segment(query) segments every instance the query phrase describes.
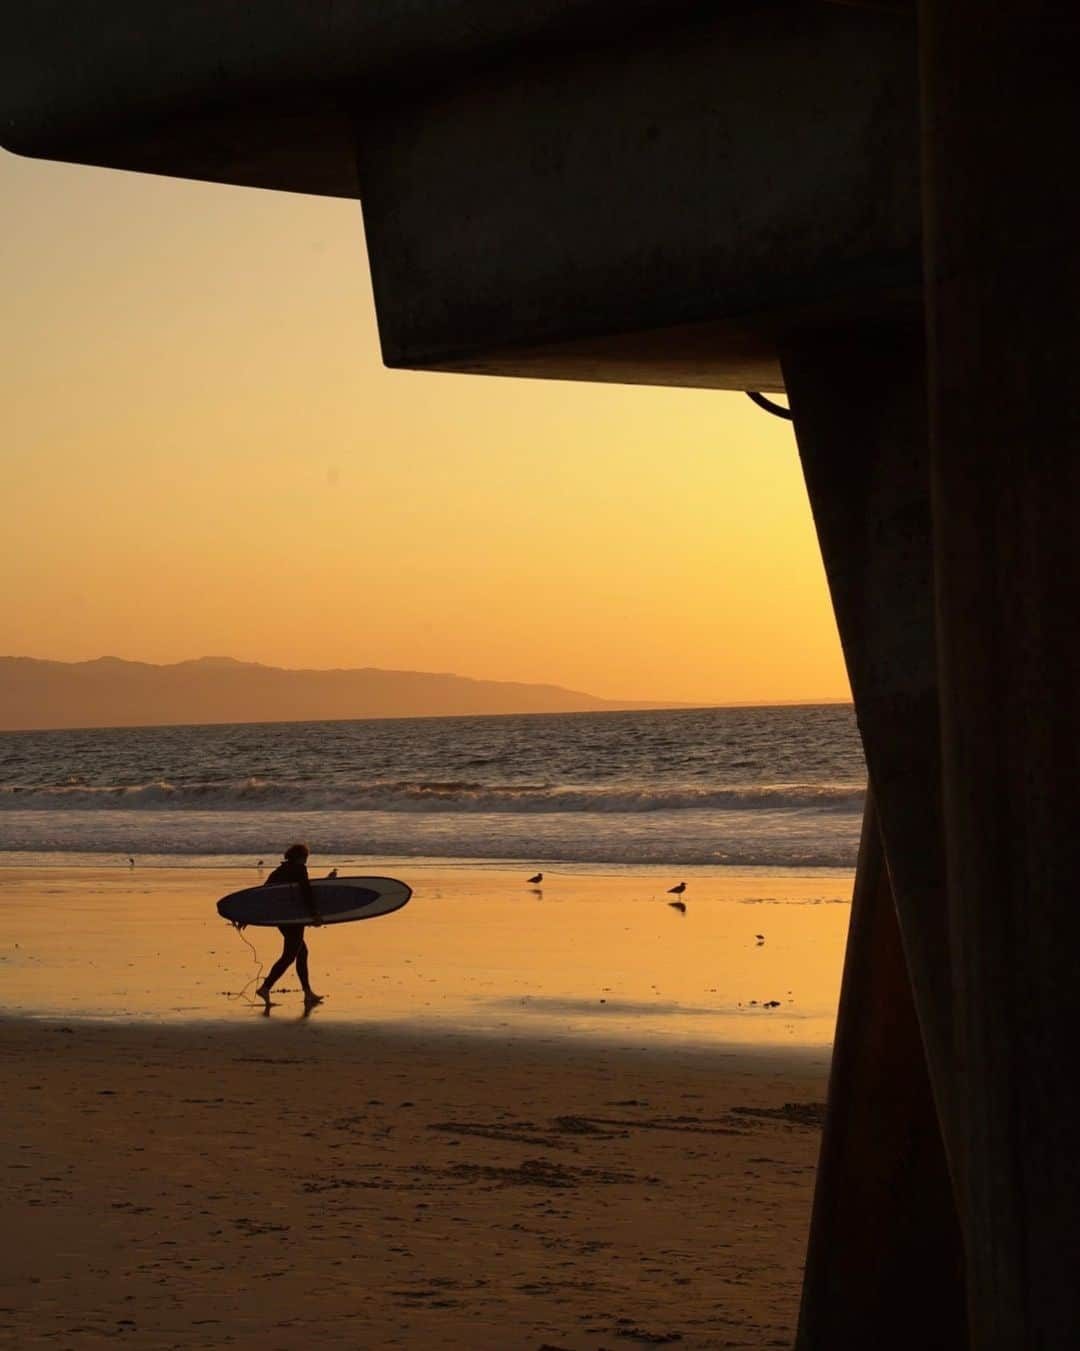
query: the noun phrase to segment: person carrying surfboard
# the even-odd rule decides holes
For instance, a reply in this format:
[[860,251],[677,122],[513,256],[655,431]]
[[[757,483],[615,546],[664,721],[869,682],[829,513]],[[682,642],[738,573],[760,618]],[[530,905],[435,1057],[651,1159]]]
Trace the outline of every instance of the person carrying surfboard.
[[[255,993],[269,1005],[271,989],[294,962],[303,991],[305,1006],[309,1008],[322,1002],[322,996],[316,994],[310,986],[308,967],[308,949],[304,938],[305,926],[300,924],[278,925],[283,938],[283,952]],[[307,868],[307,861],[310,851],[305,843],[293,843],[284,852],[283,860],[266,878],[264,885],[291,883],[298,884],[305,904],[310,913],[312,925],[321,925],[323,921],[317,907]]]

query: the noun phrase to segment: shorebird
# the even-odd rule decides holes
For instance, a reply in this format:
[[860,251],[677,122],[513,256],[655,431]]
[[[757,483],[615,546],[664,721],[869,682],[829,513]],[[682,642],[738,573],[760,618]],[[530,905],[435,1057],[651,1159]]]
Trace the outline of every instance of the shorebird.
[[667,903],[672,908],[674,908],[684,915],[687,910],[686,904],[681,900],[676,900]]
[[261,857],[257,862],[256,866],[260,869],[264,867],[264,861]]
[[527,880],[530,885],[539,885],[543,880],[543,875],[541,871]]
[[682,881],[668,890],[668,894],[672,894],[681,896],[687,888],[687,882]]
[[128,861],[130,866],[135,867],[135,859],[132,857],[128,857]]
[[327,880],[335,879],[338,875],[338,870],[335,866],[330,872],[327,876]]

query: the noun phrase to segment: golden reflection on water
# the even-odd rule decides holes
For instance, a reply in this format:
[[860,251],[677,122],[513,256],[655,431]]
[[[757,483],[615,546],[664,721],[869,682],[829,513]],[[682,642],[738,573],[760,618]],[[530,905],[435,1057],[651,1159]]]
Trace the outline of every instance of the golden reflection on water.
[[[514,872],[397,864],[370,868],[413,885],[414,898],[402,912],[375,920],[308,931],[312,984],[326,999],[311,1021],[399,1023],[532,1035],[592,1035],[637,1043],[706,1042],[824,1046],[832,1039],[851,889],[851,876],[719,875],[689,879],[685,915],[667,905],[670,880],[648,875],[599,877],[547,874],[541,890],[526,886],[527,868]],[[277,929],[246,929],[255,955],[213,909],[217,897],[260,880],[254,869],[134,868],[0,868],[0,912],[3,922],[0,974],[4,1010],[27,1015],[156,1020],[242,1020],[260,1016],[261,1004],[250,1001],[259,965],[268,969],[281,949]],[[297,1019],[305,1012],[293,972],[282,979],[270,1018]]]

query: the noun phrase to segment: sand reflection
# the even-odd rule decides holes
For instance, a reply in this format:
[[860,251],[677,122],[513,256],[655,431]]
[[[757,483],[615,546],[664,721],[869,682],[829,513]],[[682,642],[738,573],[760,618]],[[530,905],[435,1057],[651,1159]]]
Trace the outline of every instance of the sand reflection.
[[[460,1030],[539,1032],[673,1040],[826,1045],[832,1040],[851,880],[844,876],[696,876],[687,888],[685,916],[668,908],[665,877],[545,875],[545,899],[537,901],[516,872],[424,866],[379,860],[376,871],[402,874],[416,892],[405,911],[370,922],[309,931],[313,982],[329,996],[312,1024],[411,1024]],[[0,908],[8,941],[1,966],[7,1011],[40,1016],[171,1022],[303,1019],[302,995],[288,976],[268,1011],[252,992],[281,947],[277,929],[248,928],[241,936],[213,913],[216,897],[251,880],[241,869],[164,869],[83,868],[0,868]]]

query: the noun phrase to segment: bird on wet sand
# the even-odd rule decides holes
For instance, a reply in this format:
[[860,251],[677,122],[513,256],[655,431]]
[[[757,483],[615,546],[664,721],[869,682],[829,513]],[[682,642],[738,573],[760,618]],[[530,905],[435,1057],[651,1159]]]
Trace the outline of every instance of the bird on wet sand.
[[131,867],[135,867],[135,861],[134,857],[128,857],[128,862]]
[[338,875],[338,870],[335,866],[327,875],[327,880],[337,879]]
[[681,882],[669,889],[667,894],[671,894],[681,896],[687,888],[687,883],[684,881]]
[[543,880],[543,876],[542,872],[539,872],[527,880],[530,885],[539,885]]
[[676,900],[667,903],[670,907],[675,909],[685,915],[687,910],[686,904],[681,900]]

